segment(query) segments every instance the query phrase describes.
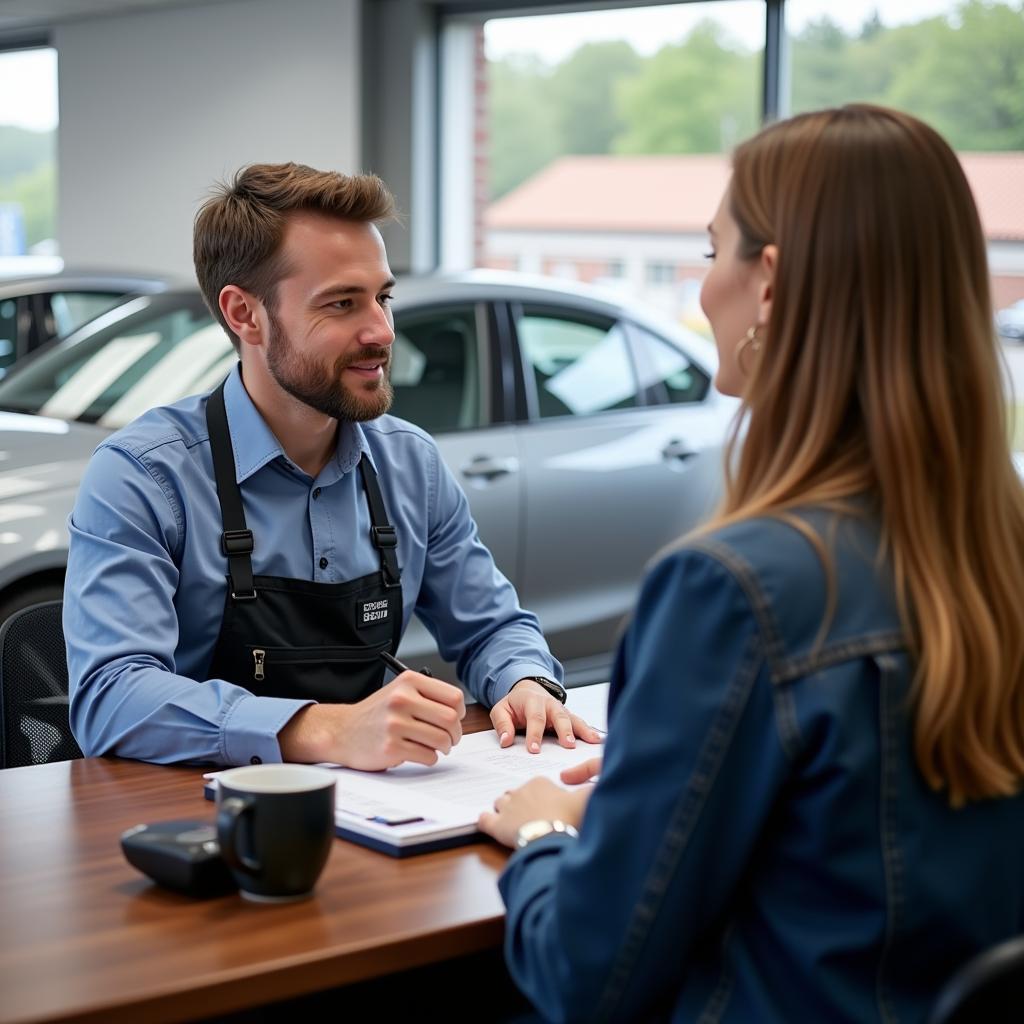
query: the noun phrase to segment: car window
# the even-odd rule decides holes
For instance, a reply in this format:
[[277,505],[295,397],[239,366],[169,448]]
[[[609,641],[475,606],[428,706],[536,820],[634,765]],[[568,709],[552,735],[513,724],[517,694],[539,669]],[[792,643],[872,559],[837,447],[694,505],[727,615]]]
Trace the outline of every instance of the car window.
[[18,303],[15,298],[0,300],[0,376],[14,362],[17,356]]
[[3,408],[118,427],[154,405],[171,402],[206,389],[215,376],[224,377],[236,358],[227,337],[206,311],[194,306],[134,317],[118,330],[102,330],[70,346],[60,344],[34,359],[0,384],[0,404]]
[[122,298],[122,292],[78,292],[68,291],[51,294],[50,301],[53,319],[53,333],[58,336],[65,336],[89,320],[110,308]]
[[637,382],[623,329],[614,321],[595,321],[526,306],[517,320],[517,332],[524,361],[528,370],[532,370],[536,388],[538,414],[543,418],[570,415],[585,415],[607,410],[625,408],[639,404]]
[[392,354],[391,381],[394,393],[393,414],[408,420],[433,434],[480,426],[481,420],[479,339],[475,306],[396,313],[396,335]]
[[666,400],[671,403],[692,403],[702,401],[706,395],[711,383],[710,376],[675,345],[636,325],[631,327],[635,343],[642,349],[639,355],[641,382],[645,388],[664,389]]

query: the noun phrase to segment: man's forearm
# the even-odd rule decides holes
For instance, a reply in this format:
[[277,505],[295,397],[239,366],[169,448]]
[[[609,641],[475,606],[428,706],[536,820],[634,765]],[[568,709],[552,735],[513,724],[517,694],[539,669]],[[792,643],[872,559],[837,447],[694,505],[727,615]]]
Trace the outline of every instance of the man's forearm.
[[200,683],[149,664],[123,663],[103,666],[79,680],[72,676],[70,714],[73,731],[86,756],[109,754],[157,763],[193,762],[231,765],[262,761],[273,762],[282,759],[276,734],[307,702],[274,698],[257,698],[244,689],[220,679]]

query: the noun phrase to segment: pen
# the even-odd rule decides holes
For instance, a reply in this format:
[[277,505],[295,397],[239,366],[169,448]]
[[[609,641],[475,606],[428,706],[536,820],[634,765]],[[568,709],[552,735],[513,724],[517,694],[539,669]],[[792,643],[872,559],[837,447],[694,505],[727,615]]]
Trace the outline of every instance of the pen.
[[[412,671],[409,667],[385,650],[380,653],[380,657],[388,667],[397,673]],[[433,676],[427,667],[420,670],[420,674],[427,676]]]
[[390,826],[396,826],[422,822],[426,820],[421,816],[413,816],[401,818],[390,818],[385,815],[375,815],[367,818],[366,820],[373,822]]

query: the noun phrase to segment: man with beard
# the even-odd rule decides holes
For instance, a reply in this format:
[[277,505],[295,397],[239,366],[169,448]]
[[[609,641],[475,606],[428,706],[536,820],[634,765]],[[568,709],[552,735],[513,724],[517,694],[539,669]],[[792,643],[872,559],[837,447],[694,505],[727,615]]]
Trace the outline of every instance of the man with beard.
[[113,754],[156,762],[196,761],[227,765],[278,761],[333,762],[374,771],[407,761],[432,764],[460,740],[464,703],[460,688],[416,672],[404,672],[385,686],[382,652],[394,651],[413,612],[424,620],[474,696],[488,706],[504,747],[521,726],[534,752],[546,727],[566,746],[598,735],[565,710],[560,667],[547,649],[535,617],[520,608],[514,590],[480,542],[463,493],[424,431],[386,414],[391,402],[392,278],[377,222],[392,216],[392,198],[380,180],[287,164],[248,166],[204,204],[195,220],[194,259],[204,298],[239,352],[239,364],[214,392],[150,411],[104,442],[93,456],[69,522],[71,540],[64,605],[73,732],[86,755]]

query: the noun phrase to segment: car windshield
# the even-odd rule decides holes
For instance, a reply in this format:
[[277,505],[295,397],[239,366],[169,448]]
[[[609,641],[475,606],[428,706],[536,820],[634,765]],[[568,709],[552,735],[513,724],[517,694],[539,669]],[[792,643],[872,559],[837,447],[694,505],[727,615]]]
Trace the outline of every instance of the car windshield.
[[179,301],[139,299],[122,308],[143,304],[143,310],[123,317],[117,309],[108,315],[116,321],[106,324],[107,316],[67,339],[52,345],[0,383],[0,407],[6,411],[29,413],[98,424],[115,430],[153,406],[174,402],[187,395],[208,391],[225,377],[238,358],[226,335],[200,303],[186,296]]

